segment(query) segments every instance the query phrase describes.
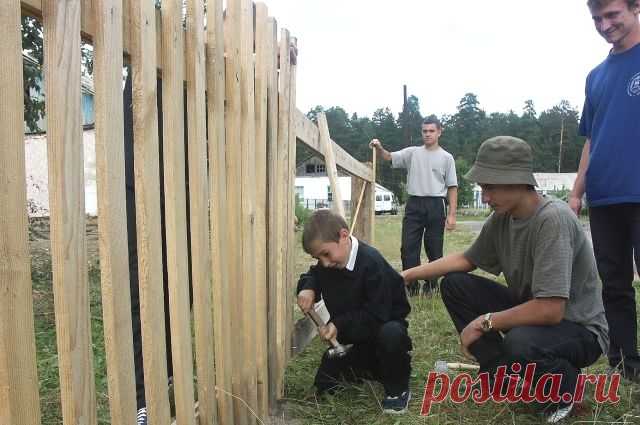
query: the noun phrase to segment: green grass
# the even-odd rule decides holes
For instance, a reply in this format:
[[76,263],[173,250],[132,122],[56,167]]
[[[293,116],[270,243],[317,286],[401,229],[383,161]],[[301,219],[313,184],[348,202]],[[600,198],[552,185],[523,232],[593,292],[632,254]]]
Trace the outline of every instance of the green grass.
[[[303,424],[371,424],[537,424],[542,422],[542,417],[529,406],[519,404],[513,405],[488,403],[482,407],[469,402],[458,404],[449,401],[433,406],[430,416],[419,416],[427,373],[431,371],[436,360],[465,361],[460,353],[458,336],[438,294],[431,298],[411,298],[412,312],[409,317],[410,331],[414,346],[412,366],[413,370],[410,384],[413,395],[409,413],[401,417],[383,415],[380,405],[383,395],[382,385],[371,381],[359,386],[350,386],[344,391],[332,397],[317,400],[314,395],[313,380],[320,358],[326,347],[316,338],[308,348],[292,360],[287,370],[285,380],[287,411]],[[621,401],[616,405],[598,405],[588,398],[594,394],[586,393],[586,399],[579,416],[575,416],[567,423],[640,423],[640,386],[624,382],[620,388]],[[400,270],[400,257],[401,216],[376,216],[376,246],[394,267]],[[461,251],[473,241],[475,235],[462,224],[455,231],[446,233],[445,253]],[[599,362],[584,372],[597,373],[606,370],[606,360],[602,357]],[[299,272],[311,263],[310,258],[301,252],[297,263]]]

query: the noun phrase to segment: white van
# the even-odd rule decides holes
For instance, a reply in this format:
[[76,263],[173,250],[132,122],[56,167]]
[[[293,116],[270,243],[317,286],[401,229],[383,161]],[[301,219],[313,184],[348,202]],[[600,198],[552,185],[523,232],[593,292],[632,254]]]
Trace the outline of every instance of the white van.
[[380,185],[376,184],[375,201],[375,214],[380,214],[389,213],[395,216],[398,212],[398,205],[395,196],[392,192]]

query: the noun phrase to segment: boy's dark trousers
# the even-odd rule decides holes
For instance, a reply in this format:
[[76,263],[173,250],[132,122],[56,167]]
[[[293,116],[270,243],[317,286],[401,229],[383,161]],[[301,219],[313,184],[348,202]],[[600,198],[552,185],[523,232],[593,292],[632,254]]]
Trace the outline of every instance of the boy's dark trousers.
[[590,224],[597,266],[603,285],[603,299],[607,320],[609,325],[610,345],[608,354],[610,366],[618,366],[624,358],[624,366],[636,374],[640,373],[640,360],[637,347],[637,320],[635,296],[635,290],[632,284],[634,276],[633,267],[633,252],[635,251],[635,265],[640,270],[640,203],[635,204],[629,203],[589,208]]
[[[528,364],[535,364],[536,368],[532,388],[540,377],[546,373],[563,375],[559,395],[567,393],[573,395],[580,369],[594,363],[602,353],[596,335],[583,326],[563,319],[558,325],[546,326],[520,326],[507,331],[503,337],[497,332],[487,333],[470,346],[470,351],[480,364],[481,372],[489,372],[491,377],[499,366],[506,365],[506,374],[512,374],[511,364],[519,363],[521,367],[520,377],[524,376],[525,369]],[[473,320],[486,313],[503,311],[517,305],[506,287],[486,278],[466,273],[450,273],[441,281],[441,293],[443,301],[459,334]]]
[[[443,256],[444,231],[446,216],[446,202],[444,197],[428,197],[410,196],[407,201],[403,221],[402,230],[401,253],[402,266],[404,270],[420,265],[421,249],[421,241],[424,245],[425,251],[429,261],[435,261]],[[416,295],[419,291],[419,282],[412,282],[409,286],[410,295]],[[429,289],[435,289],[437,280],[428,281]]]
[[403,321],[390,321],[381,326],[375,339],[367,343],[354,345],[344,358],[329,358],[326,351],[323,356],[315,378],[315,385],[319,394],[327,391],[331,392],[341,387],[342,383],[359,383],[361,379],[375,379],[383,384],[387,396],[396,396],[409,389],[409,380],[411,369],[411,357],[412,343],[407,331],[407,324]]

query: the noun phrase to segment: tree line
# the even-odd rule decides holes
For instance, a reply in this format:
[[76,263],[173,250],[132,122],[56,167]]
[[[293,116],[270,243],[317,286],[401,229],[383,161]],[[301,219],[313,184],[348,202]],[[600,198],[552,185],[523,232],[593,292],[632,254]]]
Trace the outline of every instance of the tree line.
[[[534,172],[576,172],[584,140],[578,133],[579,112],[564,99],[548,110],[537,113],[532,100],[526,100],[520,114],[513,111],[488,113],[482,108],[478,96],[473,93],[467,93],[459,100],[456,114],[439,116],[443,126],[443,133],[440,139],[440,145],[454,156],[459,180],[459,205],[469,205],[472,199],[472,186],[462,178],[473,163],[480,144],[488,138],[500,135],[508,135],[522,138],[531,145],[534,157]],[[327,109],[320,106],[313,107],[306,115],[315,122],[319,112],[324,112],[327,117],[331,138],[353,156],[361,162],[371,161],[371,151],[368,147],[369,140],[379,138],[387,151],[396,151],[409,146],[422,145],[421,124],[424,117],[420,111],[419,100],[416,96],[410,96],[402,112],[396,116],[387,108],[377,109],[371,117],[360,117],[356,113],[350,114],[338,105]],[[391,169],[390,164],[378,161],[376,173],[378,182],[394,192],[403,203],[406,198],[405,179],[406,170]],[[309,149],[299,145],[296,163],[301,164],[313,154]]]

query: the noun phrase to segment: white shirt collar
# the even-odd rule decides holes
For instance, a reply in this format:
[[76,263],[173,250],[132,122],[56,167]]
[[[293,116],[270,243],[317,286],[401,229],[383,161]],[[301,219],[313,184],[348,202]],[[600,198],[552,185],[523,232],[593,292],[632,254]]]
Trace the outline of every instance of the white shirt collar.
[[350,254],[349,259],[346,265],[346,269],[349,271],[353,271],[355,266],[355,263],[357,255],[359,243],[357,239],[353,236],[352,235],[350,236],[352,245]]

